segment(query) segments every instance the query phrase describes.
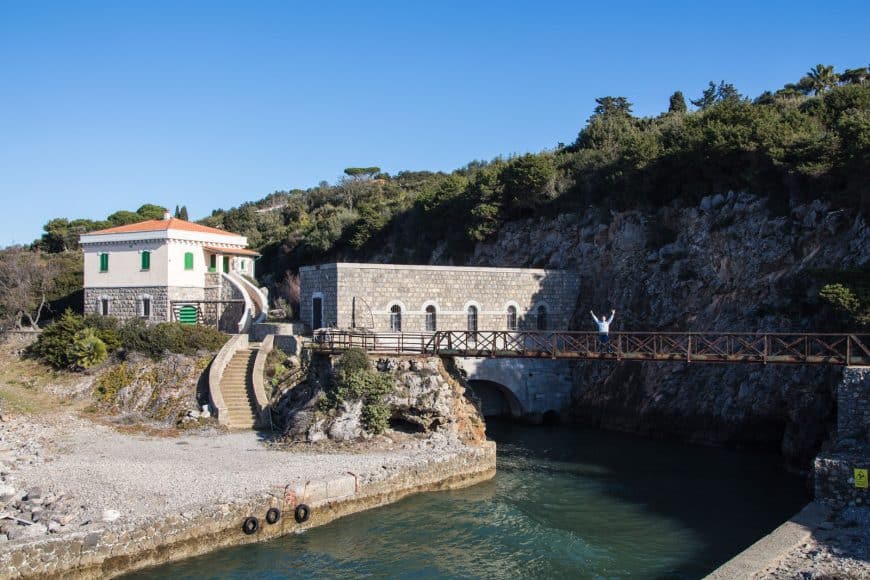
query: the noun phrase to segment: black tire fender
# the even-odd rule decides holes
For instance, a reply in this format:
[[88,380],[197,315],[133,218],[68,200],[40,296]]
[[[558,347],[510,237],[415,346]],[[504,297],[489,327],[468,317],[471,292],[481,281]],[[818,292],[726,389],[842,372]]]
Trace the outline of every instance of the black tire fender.
[[255,533],[259,530],[260,526],[259,521],[256,517],[251,516],[246,518],[243,523],[242,528],[243,532],[247,535],[250,535]]
[[272,507],[267,510],[265,517],[266,522],[271,525],[275,524],[280,520],[281,516],[281,512],[277,507]]
[[309,519],[311,510],[306,504],[299,504],[294,511],[294,517],[296,522],[301,524],[305,522]]

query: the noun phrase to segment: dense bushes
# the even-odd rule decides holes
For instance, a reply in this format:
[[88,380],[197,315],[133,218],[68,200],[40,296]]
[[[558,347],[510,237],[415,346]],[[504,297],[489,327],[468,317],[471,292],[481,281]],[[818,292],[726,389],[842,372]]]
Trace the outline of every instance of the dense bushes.
[[70,369],[89,368],[105,360],[108,354],[119,349],[144,353],[156,359],[166,353],[193,354],[199,350],[217,351],[226,341],[228,336],[213,328],[199,325],[184,325],[177,323],[161,323],[149,326],[139,319],[133,319],[123,324],[113,317],[93,316],[81,317],[68,310],[57,321],[46,328],[31,349],[31,353],[54,367]]
[[393,389],[393,378],[389,375],[378,372],[372,369],[365,350],[354,348],[343,353],[337,365],[336,371],[326,397],[321,401],[321,410],[329,411],[337,408],[344,402],[363,401],[361,422],[366,431],[373,434],[381,434],[388,428],[390,413],[389,407],[384,403],[384,396]]

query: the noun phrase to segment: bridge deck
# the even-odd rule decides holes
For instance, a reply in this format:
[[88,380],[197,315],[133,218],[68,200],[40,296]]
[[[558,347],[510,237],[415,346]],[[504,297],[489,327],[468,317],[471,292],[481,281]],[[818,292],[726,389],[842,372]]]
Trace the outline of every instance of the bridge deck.
[[671,361],[715,363],[776,363],[846,365],[851,366],[870,365],[870,334],[774,333],[680,332],[611,332],[608,344],[601,343],[596,332],[490,331],[439,331],[432,333],[373,333],[349,331],[324,330],[316,333],[308,347],[335,354],[356,346],[372,353],[437,355],[442,356],[523,358],[557,358],[587,360]]

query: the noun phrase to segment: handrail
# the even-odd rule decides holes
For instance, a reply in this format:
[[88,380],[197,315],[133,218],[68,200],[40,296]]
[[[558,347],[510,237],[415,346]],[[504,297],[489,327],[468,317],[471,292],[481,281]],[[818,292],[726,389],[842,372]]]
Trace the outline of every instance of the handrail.
[[261,289],[257,287],[243,276],[233,272],[233,277],[246,289],[252,303],[256,303],[258,312],[255,317],[252,310],[253,323],[258,323],[263,321],[267,318],[268,304],[268,298],[263,293]]
[[598,332],[568,331],[441,331],[426,333],[375,333],[325,329],[316,332],[309,346],[315,350],[340,351],[355,347],[374,352],[438,355],[504,357],[537,357],[641,361],[646,360],[667,361],[737,363],[786,363],[842,365],[870,365],[870,334],[851,333],[761,332],[659,332],[647,331],[610,333],[608,342],[600,340]]
[[217,416],[219,424],[223,425],[227,425],[229,421],[228,408],[224,400],[220,387],[220,383],[227,365],[233,357],[236,351],[248,347],[248,336],[245,334],[238,334],[231,337],[223,346],[213,360],[210,367],[208,376],[209,398],[213,409]]
[[238,279],[226,273],[222,272],[222,277],[229,281],[242,295],[245,305],[244,311],[238,323],[238,332],[243,333],[248,331],[250,327],[252,316],[252,300],[245,288],[240,281],[240,278]]
[[[274,334],[269,334],[262,341],[256,356],[252,372],[252,384],[257,410],[258,423],[265,428],[268,422],[271,429],[271,413],[269,410],[269,399],[266,394],[265,389],[265,371],[266,361],[269,354],[274,348]],[[264,420],[268,417],[269,421]]]

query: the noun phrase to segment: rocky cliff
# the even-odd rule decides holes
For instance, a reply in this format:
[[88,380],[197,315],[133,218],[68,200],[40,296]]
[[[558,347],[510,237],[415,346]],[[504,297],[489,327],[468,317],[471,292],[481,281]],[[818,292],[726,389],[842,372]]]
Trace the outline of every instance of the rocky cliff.
[[[618,310],[614,330],[704,330],[757,331],[836,330],[816,299],[820,285],[808,272],[821,268],[855,268],[870,264],[870,228],[861,216],[830,208],[821,200],[772,211],[762,197],[732,193],[705,198],[698,207],[667,206],[650,215],[634,211],[606,214],[598,210],[552,218],[511,222],[493,241],[477,245],[470,264],[577,269],[583,274],[572,329],[594,330],[588,312]],[[805,469],[829,432],[836,411],[832,389],[841,370],[795,366],[688,365],[679,363],[578,363],[570,415],[578,421],[610,428],[714,444],[751,445],[779,449],[793,465]],[[437,250],[432,261],[442,261]]]
[[[471,397],[471,393],[457,369],[437,357],[388,357],[370,361],[371,368],[387,380],[388,387],[383,397],[383,403],[388,415],[386,435],[393,437],[399,434],[426,437],[436,437],[445,441],[477,444],[485,441],[485,425],[477,403]],[[349,397],[330,408],[323,404],[327,398],[336,372],[335,361],[324,355],[315,355],[310,364],[306,379],[282,394],[274,404],[276,418],[287,440],[312,443],[323,441],[354,441],[373,437],[364,419],[364,400]]]

